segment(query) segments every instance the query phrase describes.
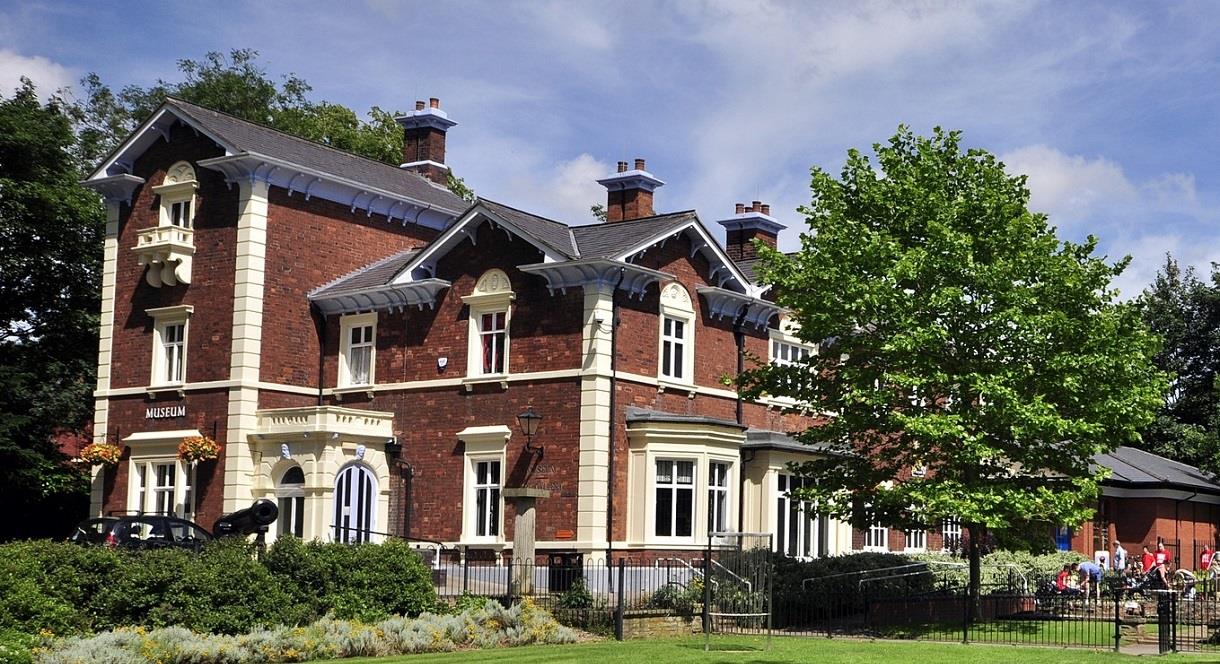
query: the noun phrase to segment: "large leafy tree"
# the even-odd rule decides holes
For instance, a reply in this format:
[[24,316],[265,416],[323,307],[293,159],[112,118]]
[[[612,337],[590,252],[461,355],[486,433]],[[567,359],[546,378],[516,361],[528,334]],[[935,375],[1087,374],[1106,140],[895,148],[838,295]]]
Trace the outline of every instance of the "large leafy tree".
[[1183,269],[1172,256],[1168,257],[1152,283],[1137,300],[1146,324],[1164,339],[1163,349],[1154,357],[1156,365],[1173,375],[1172,387],[1154,422],[1145,429],[1141,446],[1151,452],[1215,472],[1220,472],[1220,390],[1217,385],[1217,377],[1220,373],[1220,270],[1213,266],[1210,283],[1199,279],[1192,267]]
[[83,428],[91,417],[97,346],[96,338],[101,234],[105,215],[99,198],[77,185],[82,173],[76,157],[77,142],[69,119],[60,103],[41,103],[33,84],[26,79],[12,97],[0,98],[0,380],[0,500],[11,517],[0,521],[0,537],[56,534],[61,512],[79,510],[86,482],[82,470],[69,465],[53,439],[59,431]]
[[794,469],[813,480],[802,493],[825,513],[863,527],[876,521],[896,528],[927,528],[946,517],[959,517],[968,533],[972,591],[978,593],[980,544],[990,536],[1037,531],[1052,523],[1078,523],[1090,514],[1103,476],[1089,465],[1092,455],[1138,440],[1138,431],[1152,420],[1167,385],[1165,374],[1152,365],[1159,341],[1143,324],[1135,305],[1119,302],[1110,284],[1128,262],[1110,264],[1094,256],[1095,238],[1079,244],[1059,240],[1044,215],[1029,212],[1025,177],[1011,177],[994,157],[983,150],[961,150],[959,133],[939,130],[924,138],[902,127],[887,144],[874,146],[876,161],[853,149],[839,178],[815,167],[812,173],[812,202],[801,211],[809,218],[799,251],[787,256],[762,246],[759,269],[799,327],[799,337],[820,349],[800,366],[758,366],[741,376],[748,393],[789,396],[826,419],[798,435],[802,442],[819,447],[825,456]]

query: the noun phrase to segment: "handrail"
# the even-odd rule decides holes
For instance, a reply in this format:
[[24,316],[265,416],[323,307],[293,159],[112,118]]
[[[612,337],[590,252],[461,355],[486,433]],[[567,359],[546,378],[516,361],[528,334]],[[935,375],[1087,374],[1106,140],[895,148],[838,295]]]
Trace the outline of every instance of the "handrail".
[[734,578],[746,586],[747,593],[752,593],[752,584],[749,580],[744,579],[717,561],[713,560],[710,563],[720,568],[727,574]]
[[[676,561],[680,563],[691,571],[693,575],[697,576],[698,578],[703,579],[705,575],[703,570],[680,558],[674,557],[661,557],[654,560],[654,568],[659,570],[661,561]],[[710,579],[710,582],[713,587],[718,587],[718,581],[715,579]],[[681,585],[679,582],[673,581],[676,585]]]
[[878,568],[853,572],[847,572],[815,577],[809,577],[802,580],[802,590],[806,589],[806,584],[810,581],[823,581],[828,579],[851,576],[854,576],[901,569],[908,569],[914,567],[927,566],[923,561],[918,563],[914,563],[882,568]]
[[[802,591],[806,590],[809,581],[823,581],[834,578],[855,576],[920,567],[927,567],[931,565],[937,565],[958,568],[968,567],[968,563],[961,563],[945,561],[933,561],[929,560],[889,567],[841,573],[817,577],[810,577],[802,580]],[[981,568],[1009,568],[1016,572],[1022,582],[1023,591],[1028,593],[1029,586],[1027,577],[1016,564],[1009,563],[982,565]],[[912,576],[925,572],[913,572],[908,574],[889,575],[862,579],[857,586],[862,586],[864,582]]]

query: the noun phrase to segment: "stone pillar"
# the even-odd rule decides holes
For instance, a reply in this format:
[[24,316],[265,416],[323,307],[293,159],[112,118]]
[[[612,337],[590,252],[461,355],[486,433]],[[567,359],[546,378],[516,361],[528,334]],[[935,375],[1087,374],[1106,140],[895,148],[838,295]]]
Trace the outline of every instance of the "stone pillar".
[[514,501],[515,512],[511,577],[512,592],[516,595],[529,595],[534,592],[534,568],[536,533],[536,499],[547,498],[550,494],[548,490],[528,487],[504,488],[503,497]]

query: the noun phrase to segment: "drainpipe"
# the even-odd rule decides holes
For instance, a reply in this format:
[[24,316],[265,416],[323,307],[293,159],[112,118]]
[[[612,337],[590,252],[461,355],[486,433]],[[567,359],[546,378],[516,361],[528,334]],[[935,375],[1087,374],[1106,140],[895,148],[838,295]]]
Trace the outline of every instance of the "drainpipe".
[[606,534],[607,538],[606,561],[610,565],[613,545],[615,462],[616,403],[617,371],[617,329],[619,322],[619,309],[617,299],[617,292],[625,277],[625,268],[620,268],[619,278],[611,292],[612,309],[610,337],[611,353],[610,364],[611,382],[609,398],[609,407],[610,415],[608,425],[609,448],[608,453],[608,481]]
[[319,341],[319,347],[317,373],[317,405],[320,407],[324,405],[323,391],[324,381],[324,360],[326,341],[326,320],[319,307],[315,302],[310,302],[310,309]]
[[[733,331],[736,349],[736,376],[740,377],[744,370],[745,335],[743,326],[745,317],[748,311],[749,304],[742,306],[733,323]],[[752,449],[748,458],[743,450],[739,467],[738,514],[738,532],[744,532],[744,499],[745,477],[745,464],[754,460],[756,453]],[[739,386],[734,389],[736,394],[735,417],[737,424],[744,425],[743,400]]]

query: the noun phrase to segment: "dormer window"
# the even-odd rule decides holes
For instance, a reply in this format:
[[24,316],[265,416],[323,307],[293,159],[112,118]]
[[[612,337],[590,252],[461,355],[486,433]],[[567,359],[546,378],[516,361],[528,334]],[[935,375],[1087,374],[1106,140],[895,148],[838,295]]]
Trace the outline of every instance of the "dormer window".
[[376,342],[376,331],[377,313],[343,316],[341,320],[342,346],[339,373],[339,387],[350,387],[371,385],[374,381]]
[[504,272],[498,269],[492,269],[479,276],[473,293],[463,297],[463,301],[469,308],[469,319],[467,379],[506,376],[510,370],[510,336],[512,304],[515,298],[510,280]]

